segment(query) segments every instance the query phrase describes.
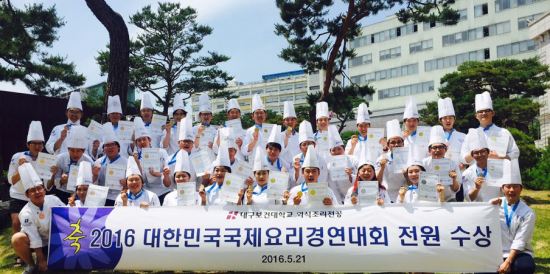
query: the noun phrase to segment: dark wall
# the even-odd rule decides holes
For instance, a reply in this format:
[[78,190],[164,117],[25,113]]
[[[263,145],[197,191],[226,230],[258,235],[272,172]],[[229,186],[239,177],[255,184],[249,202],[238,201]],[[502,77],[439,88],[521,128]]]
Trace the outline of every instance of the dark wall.
[[67,119],[65,113],[67,103],[67,99],[53,98],[28,94],[0,91],[0,163],[2,170],[7,171],[11,158],[14,153],[26,150],[26,138],[30,122],[34,120],[41,121],[46,142],[53,127],[61,123],[65,123]]

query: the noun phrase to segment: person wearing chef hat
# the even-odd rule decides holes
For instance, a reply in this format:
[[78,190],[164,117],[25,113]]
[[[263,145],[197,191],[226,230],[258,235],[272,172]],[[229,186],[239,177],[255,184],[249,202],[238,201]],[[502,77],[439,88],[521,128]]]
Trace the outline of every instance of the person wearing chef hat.
[[66,140],[70,132],[72,126],[79,125],[81,124],[80,121],[82,117],[83,111],[81,100],[81,96],[80,92],[72,92],[69,98],[66,110],[67,122],[63,124],[55,126],[52,131],[46,143],[46,149],[50,154],[54,154],[56,155],[67,151]]
[[127,188],[123,188],[118,196],[115,201],[115,206],[129,206],[145,208],[152,206],[156,207],[161,206],[161,204],[158,197],[155,193],[145,189],[144,185],[144,181],[139,167],[137,163],[134,159],[134,157],[129,157],[127,166],[126,173]]
[[[506,129],[496,126],[493,121],[495,114],[491,97],[489,92],[484,92],[475,96],[475,109],[476,113],[475,116],[479,123],[479,128],[482,128],[489,147],[489,159],[508,159],[510,160],[519,158],[520,152],[518,147],[511,133]],[[473,159],[469,152],[471,151],[469,143],[465,141],[461,149],[461,156],[468,165]]]
[[297,131],[298,121],[297,116],[295,110],[293,101],[286,101],[282,104],[284,104],[283,117],[283,124],[286,128],[284,132],[284,143],[283,152],[281,156],[283,159],[289,163],[291,163],[294,156],[300,153],[299,142],[299,136]]
[[[307,151],[307,150],[310,145],[314,146],[316,145],[313,132],[312,127],[309,121],[303,121],[299,124],[299,147],[301,152],[293,157],[292,164],[293,171],[290,174],[290,180],[291,186],[297,185],[304,180],[302,173],[302,167]],[[323,182],[327,182],[328,177],[328,173],[326,161],[320,156],[318,160],[320,164],[319,169],[320,169],[319,180]]]
[[[11,159],[8,171],[8,181],[11,186],[9,192],[10,197],[9,204],[9,211],[12,227],[12,235],[20,231],[19,213],[26,204],[27,204],[28,200],[25,194],[24,186],[21,181],[21,177],[18,171],[18,167],[25,163],[30,163],[34,165],[36,163],[39,153],[43,151],[44,147],[44,137],[41,121],[32,121],[29,126],[27,137],[27,145],[28,151],[20,152],[14,154]],[[21,261],[18,257],[17,262]]]
[[[244,160],[241,150],[244,138],[245,138],[246,132],[242,127],[241,118],[241,111],[238,100],[233,98],[228,101],[227,105],[227,109],[226,116],[227,120],[224,124],[223,127],[219,127],[216,133],[215,140],[212,150],[216,153],[218,151],[221,139],[229,137],[229,136],[234,137],[234,141],[238,152],[235,156],[240,160]],[[233,123],[230,127],[229,123]]]
[[[24,273],[32,273],[37,270],[42,271],[47,271],[47,259],[50,230],[51,211],[52,207],[65,207],[66,205],[57,197],[53,195],[46,195],[46,190],[40,178],[30,163],[24,163],[17,168],[21,178],[21,182],[24,186],[26,196],[29,201],[23,208],[19,215],[21,226],[21,231],[14,234],[11,239],[11,243],[16,255],[22,259],[27,264]],[[36,253],[36,262],[33,257],[32,252]]]
[[180,121],[187,116],[187,111],[185,110],[184,99],[184,94],[178,93],[174,96],[173,105],[173,110],[172,114],[174,119],[168,122],[163,132],[161,139],[161,145],[160,147],[166,150],[168,154],[174,154],[178,149],[178,133],[177,129]]
[[536,218],[535,212],[521,199],[521,193],[523,189],[518,160],[516,159],[512,160],[504,159],[503,177],[500,180],[502,185],[501,189],[504,196],[491,200],[492,204],[500,207],[500,218],[501,234],[503,254],[503,262],[498,269],[498,273],[516,273],[527,274],[534,273],[536,267],[533,257],[533,247],[531,243],[535,228]]
[[123,141],[121,130],[121,127],[119,127],[119,121],[121,121],[123,114],[120,98],[117,94],[113,96],[109,96],[108,99],[107,114],[109,122],[105,122],[104,126],[112,127],[119,140],[120,148],[121,146],[120,153],[122,156],[127,158],[131,154],[132,150],[132,143],[127,141]]
[[155,108],[149,92],[142,92],[142,99],[140,105],[140,116],[142,119],[146,128],[151,136],[151,146],[154,148],[158,148],[160,145],[160,141],[162,136],[161,132],[153,130],[152,125],[152,121]]
[[391,200],[394,203],[400,188],[405,184],[405,179],[402,174],[402,170],[397,170],[397,167],[393,164],[394,157],[392,152],[393,150],[404,146],[404,140],[401,131],[399,121],[395,119],[386,122],[386,132],[388,151],[385,153],[379,156],[376,162],[376,176],[378,180],[382,180],[382,184],[386,189]]
[[270,132],[267,128],[264,128],[264,124],[267,119],[267,112],[266,108],[261,99],[260,95],[255,94],[252,99],[252,118],[254,122],[254,125],[246,130],[246,133],[241,152],[244,157],[247,157],[255,155],[255,151],[258,147],[261,149],[265,149],[265,142],[266,138]]
[[211,125],[212,115],[212,111],[211,102],[209,97],[205,92],[199,96],[199,111],[198,115],[200,123],[192,128],[195,135],[195,148],[200,149],[206,149],[211,151],[213,147],[217,130],[216,126]]
[[315,147],[320,157],[326,159],[330,155],[329,150],[330,150],[329,146],[328,135],[328,128],[330,121],[330,117],[329,108],[327,102],[318,102],[316,105],[316,121],[317,131],[314,135],[314,140],[316,144]]
[[76,181],[78,166],[82,161],[93,163],[93,161],[89,156],[84,153],[88,143],[88,129],[82,126],[72,126],[71,133],[67,141],[67,151],[58,155],[56,161],[56,165],[52,169],[52,176],[47,185],[48,190],[53,190],[54,194],[64,203],[68,202],[70,195],[74,192],[74,188],[71,188],[71,184]]
[[442,99],[438,99],[438,113],[439,121],[444,131],[444,135],[445,139],[448,144],[447,152],[446,153],[446,157],[458,163],[461,170],[464,168],[460,155],[461,148],[466,136],[467,135],[456,130],[454,126],[456,119],[453,103],[451,98],[447,98]]
[[85,205],[86,198],[88,190],[89,185],[93,183],[92,168],[91,163],[87,162],[81,162],[79,165],[78,177],[76,183],[76,189],[72,196],[68,199],[68,205],[71,207],[81,207]]
[[[176,185],[185,184],[192,184],[195,190],[195,182],[191,180],[192,169],[188,153],[178,153],[176,159],[176,163],[174,164],[173,175],[173,180]],[[180,191],[184,191],[182,188],[181,190],[176,186],[174,190],[166,195],[162,204],[164,208],[165,207],[179,206],[190,205],[206,205],[206,194],[204,189],[199,192],[194,191],[194,200],[186,201],[182,199],[183,195],[179,195]]]

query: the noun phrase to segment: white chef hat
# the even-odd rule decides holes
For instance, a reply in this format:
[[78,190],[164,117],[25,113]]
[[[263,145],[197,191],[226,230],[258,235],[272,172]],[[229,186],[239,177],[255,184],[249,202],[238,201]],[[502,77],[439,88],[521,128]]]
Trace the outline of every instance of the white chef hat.
[[119,95],[115,95],[113,96],[109,96],[108,99],[107,114],[116,113],[120,113],[120,114],[124,113],[122,111],[121,103]]
[[70,95],[67,106],[67,109],[78,109],[82,111],[83,109],[81,101],[81,96],[80,92],[72,92]]
[[297,116],[295,112],[294,103],[291,101],[285,101],[284,104],[283,119],[294,117],[295,119]]
[[67,139],[67,147],[69,148],[73,148],[86,149],[88,146],[88,129],[85,127],[77,125],[71,126]]
[[148,137],[151,138],[151,136],[149,130],[147,130],[143,121],[141,117],[135,117],[134,120],[134,125],[135,129],[134,134],[134,138],[136,139],[144,137]]
[[267,162],[266,155],[265,151],[261,149],[257,149],[255,153],[255,156],[253,164],[253,170],[254,172],[264,170],[269,170],[269,168]]
[[313,145],[309,145],[303,162],[302,164],[302,168],[320,168],[320,165],[317,153]]
[[452,99],[448,97],[443,99],[438,99],[438,115],[439,119],[440,119],[446,116],[455,116],[455,113],[452,100],[450,100]]
[[210,99],[207,93],[202,93],[199,97],[199,114],[203,112],[212,113],[212,109]]
[[366,104],[365,103],[361,103],[358,107],[357,112],[356,124],[366,123],[370,123],[370,117],[368,108]]
[[184,100],[184,95],[180,93],[176,93],[178,94],[175,94],[173,104],[173,113],[177,111],[178,109],[182,110],[187,113],[186,109],[185,111]]
[[239,103],[237,99],[233,98],[229,100],[228,103],[227,107],[227,111],[230,111],[232,109],[239,109],[237,110],[241,111]]
[[398,120],[396,119],[391,120],[386,122],[386,130],[387,138],[388,140],[394,137],[398,137],[402,138],[402,132],[401,134],[400,124]]
[[442,126],[438,125],[431,127],[429,142],[429,146],[436,144],[443,144],[447,146],[448,142],[446,141],[444,131]]
[[493,106],[491,97],[489,92],[486,91],[480,94],[476,94],[475,99],[475,112],[488,109],[493,110]]
[[18,172],[25,190],[26,191],[31,188],[33,188],[39,185],[43,185],[43,183],[39,176],[31,164],[27,162],[28,163],[24,163],[18,167]]
[[195,141],[194,140],[194,135],[192,127],[192,120],[191,116],[185,116],[179,123],[179,125],[178,130],[179,128],[178,137],[178,141],[187,140]]
[[470,128],[467,135],[466,134],[465,142],[468,146],[470,154],[472,152],[471,151],[483,149],[489,149],[489,148],[483,129],[479,128],[473,129],[475,128]]
[[315,142],[313,130],[310,122],[305,120],[301,122],[299,126],[299,143],[301,143],[305,141],[311,141]]
[[142,176],[141,172],[138,166],[136,161],[135,161],[134,157],[128,157],[126,173],[126,178],[130,177],[132,175],[137,175]]
[[267,143],[274,143],[279,144],[279,145],[282,150],[283,144],[283,143],[281,131],[281,126],[279,125],[274,125],[271,130]]
[[254,93],[252,100],[252,113],[253,113],[257,110],[266,110],[265,106],[264,105],[260,96],[261,95],[255,94]]
[[329,113],[328,103],[326,102],[318,102],[316,105],[316,119],[318,119],[323,117],[330,118]]
[[154,108],[150,94],[147,92],[143,92],[142,94],[142,98],[140,108],[140,110],[146,109],[150,109],[153,110]]
[[518,159],[514,159],[510,160],[506,159],[503,159],[503,176],[499,181],[503,184],[517,184],[522,185],[521,171],[520,170],[519,163]]
[[426,153],[422,151],[422,147],[418,145],[414,144],[410,145],[412,146],[408,146],[408,152],[407,167],[409,167],[415,165],[419,166],[424,167],[423,163],[423,159],[425,154]]
[[340,146],[344,146],[343,140],[342,139],[335,125],[329,125],[328,130],[328,135],[329,145],[330,149]]
[[93,183],[92,171],[92,167],[90,162],[85,161],[81,161],[79,165],[78,175],[77,178],[76,183],[76,187],[80,186],[81,185],[88,185]]
[[103,136],[103,145],[110,143],[117,143],[120,147],[120,142],[111,124],[104,124],[102,127],[103,133],[102,138]]
[[215,160],[212,165],[213,168],[220,166],[224,166],[228,168],[232,167],[231,166],[228,149],[227,145],[223,142],[220,142],[220,146],[219,147],[217,156]]
[[189,174],[191,177],[191,169],[189,157],[188,153],[184,152],[179,152],[176,157],[176,162],[174,168],[174,174],[177,172],[185,172]]
[[44,142],[45,140],[43,132],[42,125],[40,121],[31,121],[30,125],[29,126],[29,130],[27,136],[27,142],[36,141],[40,141]]
[[415,101],[414,97],[410,96],[407,101],[404,112],[403,116],[403,120],[405,120],[411,118],[418,118],[420,117],[418,112],[416,100]]

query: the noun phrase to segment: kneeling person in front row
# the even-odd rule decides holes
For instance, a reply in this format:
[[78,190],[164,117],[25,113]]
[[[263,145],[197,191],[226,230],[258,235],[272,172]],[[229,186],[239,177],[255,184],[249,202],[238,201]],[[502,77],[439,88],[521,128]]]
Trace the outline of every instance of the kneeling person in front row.
[[[65,206],[58,197],[51,195],[46,195],[46,190],[42,183],[42,181],[30,163],[25,163],[17,168],[25,188],[25,194],[29,201],[23,208],[19,214],[19,218],[21,223],[21,231],[12,236],[11,242],[15,252],[27,265],[23,273],[33,273],[36,269],[36,265],[38,265],[38,270],[43,271],[47,271],[47,249],[49,238],[51,207],[63,207]],[[36,263],[32,256],[32,252],[36,252]]]

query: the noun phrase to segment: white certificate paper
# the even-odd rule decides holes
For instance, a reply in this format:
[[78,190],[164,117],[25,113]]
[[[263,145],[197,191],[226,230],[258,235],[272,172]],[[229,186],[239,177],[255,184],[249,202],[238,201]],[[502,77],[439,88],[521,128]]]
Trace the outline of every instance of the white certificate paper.
[[177,196],[177,205],[180,206],[184,206],[195,205],[196,186],[194,182],[191,182],[187,183],[178,183],[176,184]]
[[416,139],[415,143],[420,144],[428,144],[430,135],[431,127],[427,126],[418,126],[416,132]]
[[441,183],[444,185],[450,185],[452,184],[452,180],[449,176],[450,169],[451,165],[451,159],[447,159],[443,158],[445,159],[432,159],[427,171],[438,175]]
[[153,114],[152,120],[150,125],[152,133],[154,133],[158,134],[162,133],[162,127],[166,125],[168,116],[165,116],[157,114]]
[[394,173],[401,173],[406,167],[407,169],[407,164],[409,148],[407,147],[395,147],[397,148],[393,148],[392,152],[393,156],[392,165],[392,169]]
[[210,156],[210,155],[207,150],[200,150],[195,153],[190,154],[190,160],[196,173],[196,176],[199,177],[203,176],[213,161]]
[[437,202],[439,201],[436,187],[439,182],[439,176],[436,174],[424,172],[420,174],[420,177],[418,187],[418,200]]
[[502,134],[496,135],[497,134],[493,135],[492,135],[487,138],[488,145],[490,150],[495,151],[497,152],[498,156],[502,157],[506,156],[506,151],[507,153],[508,147],[509,138],[506,134]]
[[262,124],[261,132],[262,144],[266,144],[270,134],[272,127],[273,129],[274,124],[269,124],[266,123]]
[[68,181],[66,186],[66,190],[71,191],[75,191],[76,187],[76,179],[77,181],[79,167],[76,165],[70,165],[68,175]]
[[51,171],[51,167],[56,165],[56,156],[50,154],[39,152],[36,162],[36,166],[34,166],[37,173],[41,179],[47,180],[51,179],[52,175]]
[[109,188],[104,186],[94,185],[96,184],[90,184],[88,188],[88,189],[85,201],[84,206],[89,207],[100,207],[104,206],[107,198]]
[[160,160],[160,150],[157,148],[143,148],[141,152],[141,165],[144,173],[149,174],[149,170],[152,168],[154,172],[160,172],[161,163]]
[[120,121],[118,122],[119,136],[120,140],[126,142],[132,142],[132,139],[134,131],[134,123],[130,121]]
[[242,130],[242,126],[241,119],[239,118],[235,119],[234,119],[226,121],[225,124],[226,127],[231,128],[238,130]]
[[[321,183],[314,183],[308,184],[308,201],[309,205],[323,205],[323,201],[325,197],[328,197],[328,185],[325,181],[325,183],[319,182]],[[337,201],[333,201],[334,204]]]
[[253,176],[253,170],[251,166],[247,162],[243,161],[239,161],[237,165],[232,168],[232,173],[234,173],[243,177],[246,178]]
[[236,174],[230,173],[226,173],[225,176],[224,181],[221,192],[221,199],[227,202],[237,204],[239,201],[239,193],[242,188],[243,190],[245,178],[242,177]]
[[284,192],[288,190],[289,178],[289,174],[286,172],[274,171],[270,171],[269,174],[267,194],[267,198],[270,200],[278,200],[282,199]]
[[359,181],[358,188],[358,196],[359,204],[364,205],[369,205],[376,204],[376,203],[378,196],[379,190],[379,186],[377,181]]
[[370,128],[368,129],[367,138],[368,136],[367,141],[370,144],[379,144],[381,138],[382,139],[384,136],[384,128]]
[[335,182],[345,181],[349,181],[349,177],[347,173],[346,175],[345,169],[347,168],[347,159],[345,155],[339,155],[337,156],[333,156],[331,157],[331,161],[329,164],[329,172],[331,180]]
[[108,164],[106,169],[105,178],[105,186],[109,187],[110,189],[121,190],[120,180],[125,178],[126,168],[126,167],[122,165],[112,164]]
[[98,140],[102,140],[103,138],[103,126],[99,123],[92,119],[88,127],[88,129],[89,136],[88,136],[90,141]]
[[489,185],[498,186],[500,187],[500,182],[503,177],[503,166],[504,160],[500,159],[488,159],[487,162],[487,174],[486,178]]

